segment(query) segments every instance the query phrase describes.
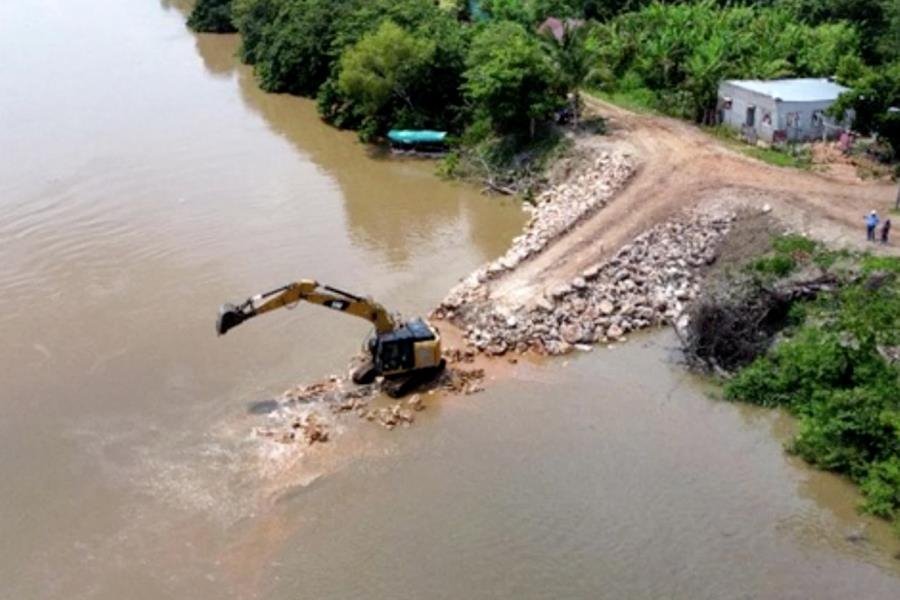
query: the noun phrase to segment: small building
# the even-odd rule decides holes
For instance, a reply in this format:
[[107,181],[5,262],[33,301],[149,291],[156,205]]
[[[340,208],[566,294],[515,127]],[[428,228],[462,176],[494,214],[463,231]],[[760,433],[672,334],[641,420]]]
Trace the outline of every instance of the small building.
[[539,25],[537,30],[540,35],[552,35],[558,43],[562,44],[567,34],[585,25],[584,20],[569,18],[561,19],[554,17],[549,17]]
[[836,137],[852,123],[852,115],[848,115],[840,122],[826,114],[828,108],[848,89],[825,78],[804,78],[800,79],[762,80],[726,80],[719,85],[718,110],[719,122],[741,131],[749,140],[761,139],[768,142],[797,142]]

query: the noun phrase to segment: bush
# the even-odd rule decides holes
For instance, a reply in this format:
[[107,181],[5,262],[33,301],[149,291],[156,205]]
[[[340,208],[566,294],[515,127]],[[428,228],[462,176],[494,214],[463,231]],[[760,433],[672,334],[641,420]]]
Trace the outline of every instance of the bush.
[[[725,398],[772,407],[783,406],[800,418],[798,432],[789,448],[814,465],[844,474],[861,484],[866,501],[864,509],[887,518],[897,518],[900,505],[900,371],[884,357],[896,352],[900,339],[900,290],[895,273],[900,272],[900,259],[857,256],[863,275],[845,282],[839,291],[802,304],[803,308],[791,313],[805,321],[796,331],[735,375],[724,387]],[[795,255],[834,256],[800,238],[782,238],[775,242],[776,251]]]
[[753,269],[759,273],[781,277],[785,276],[792,272],[796,267],[796,263],[792,257],[779,254],[774,256],[761,258],[755,261],[752,265]]
[[818,248],[818,244],[812,240],[803,236],[794,234],[790,234],[777,237],[773,241],[773,249],[777,252],[783,254],[803,254],[810,255]]
[[898,441],[900,420],[885,418],[892,410],[896,411],[896,400],[888,395],[899,392],[896,385],[864,386],[841,390],[818,389],[808,405],[802,408],[806,411],[801,418],[798,432],[791,448],[804,459],[822,468],[846,474],[856,481],[862,481],[868,474],[872,464],[892,458],[900,458],[900,445]]
[[547,120],[565,101],[565,89],[558,70],[537,39],[519,24],[507,21],[487,25],[474,39],[466,61],[464,92],[476,115],[489,120],[500,134],[528,130],[533,134],[535,122]]
[[[411,96],[411,91],[432,60],[436,49],[433,41],[415,36],[388,19],[375,31],[365,36],[341,55],[340,72],[338,79],[338,87],[350,101],[355,102],[366,114],[376,118],[396,110],[405,103],[413,104],[414,100]],[[412,126],[414,123],[400,123],[401,126]]]
[[759,358],[747,368],[740,371],[725,387],[725,397],[730,400],[739,400],[769,407],[780,406],[800,409],[810,402],[816,391],[822,387],[844,387],[847,381],[852,379],[852,366],[847,351],[836,334],[828,333],[812,327],[801,330],[796,336],[777,345],[769,355]]
[[866,503],[864,507],[870,513],[889,519],[896,518],[900,507],[900,457],[895,455],[884,461],[878,462],[871,465],[865,478],[862,482],[862,490],[866,498]]
[[190,28],[198,32],[227,33],[235,32],[236,28],[232,21],[232,9],[231,0],[198,0],[190,14],[187,23]]
[[[266,91],[285,92],[308,96],[315,95],[330,74],[333,60],[330,51],[342,16],[356,4],[353,0],[334,0],[330,2],[319,0],[293,0],[282,2],[270,0],[255,0],[251,10],[239,21],[244,37],[243,55],[255,62],[255,70],[261,85]],[[263,24],[257,21],[264,18]]]

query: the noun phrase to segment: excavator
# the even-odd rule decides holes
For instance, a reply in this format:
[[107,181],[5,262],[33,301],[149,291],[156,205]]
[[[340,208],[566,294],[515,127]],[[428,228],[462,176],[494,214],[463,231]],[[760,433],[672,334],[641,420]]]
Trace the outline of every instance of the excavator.
[[303,301],[322,306],[368,320],[374,325],[374,330],[363,343],[363,357],[351,368],[351,380],[360,385],[372,384],[378,377],[383,377],[382,388],[390,397],[400,397],[438,376],[446,364],[442,356],[439,330],[421,317],[404,321],[392,315],[380,304],[369,298],[364,298],[333,287],[320,285],[317,281],[304,279],[252,297],[237,305],[228,303],[221,305],[215,329],[220,337],[250,318],[284,307],[291,308]]

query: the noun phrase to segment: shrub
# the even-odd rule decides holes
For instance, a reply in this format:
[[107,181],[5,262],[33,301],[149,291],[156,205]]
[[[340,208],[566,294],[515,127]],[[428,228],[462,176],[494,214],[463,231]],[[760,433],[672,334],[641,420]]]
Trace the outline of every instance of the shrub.
[[232,21],[232,9],[231,0],[198,0],[190,14],[187,23],[190,28],[198,32],[227,33],[235,32],[236,28]]
[[[804,321],[795,332],[736,374],[724,387],[725,398],[772,407],[783,406],[799,417],[798,432],[789,449],[814,465],[844,474],[859,483],[866,499],[864,509],[887,518],[897,518],[900,507],[900,379],[897,367],[885,358],[896,352],[900,339],[900,286],[895,275],[900,269],[899,259],[856,255],[853,259],[859,263],[863,275],[847,280],[839,291],[799,304],[802,308],[790,310],[794,319]],[[776,257],[788,254],[830,258],[848,254],[826,252],[807,240],[792,237],[775,240]]]
[[861,485],[866,501],[864,508],[872,514],[890,519],[897,517],[900,506],[900,457],[895,455],[886,460],[872,464],[866,476]]
[[782,277],[792,272],[796,267],[796,263],[792,257],[778,254],[774,256],[759,258],[752,265],[753,269],[760,273]]
[[488,25],[474,39],[466,61],[464,91],[476,114],[488,117],[496,130],[502,133],[529,130],[533,133],[535,121],[547,120],[565,101],[565,92],[563,83],[557,69],[539,42],[522,25],[506,21]]
[[789,234],[777,237],[773,241],[773,248],[776,252],[784,254],[794,254],[798,253],[811,254],[817,249],[818,245],[817,243],[803,236],[794,234]]

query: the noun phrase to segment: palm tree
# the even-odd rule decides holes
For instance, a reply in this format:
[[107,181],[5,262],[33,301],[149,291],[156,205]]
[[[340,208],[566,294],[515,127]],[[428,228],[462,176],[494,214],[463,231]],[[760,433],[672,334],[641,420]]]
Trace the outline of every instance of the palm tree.
[[581,22],[566,19],[563,23],[563,36],[558,39],[549,31],[544,36],[544,46],[546,50],[553,58],[559,69],[567,93],[573,95],[574,107],[574,118],[577,124],[582,105],[580,89],[596,72],[599,49],[597,44],[590,38],[588,28]]

